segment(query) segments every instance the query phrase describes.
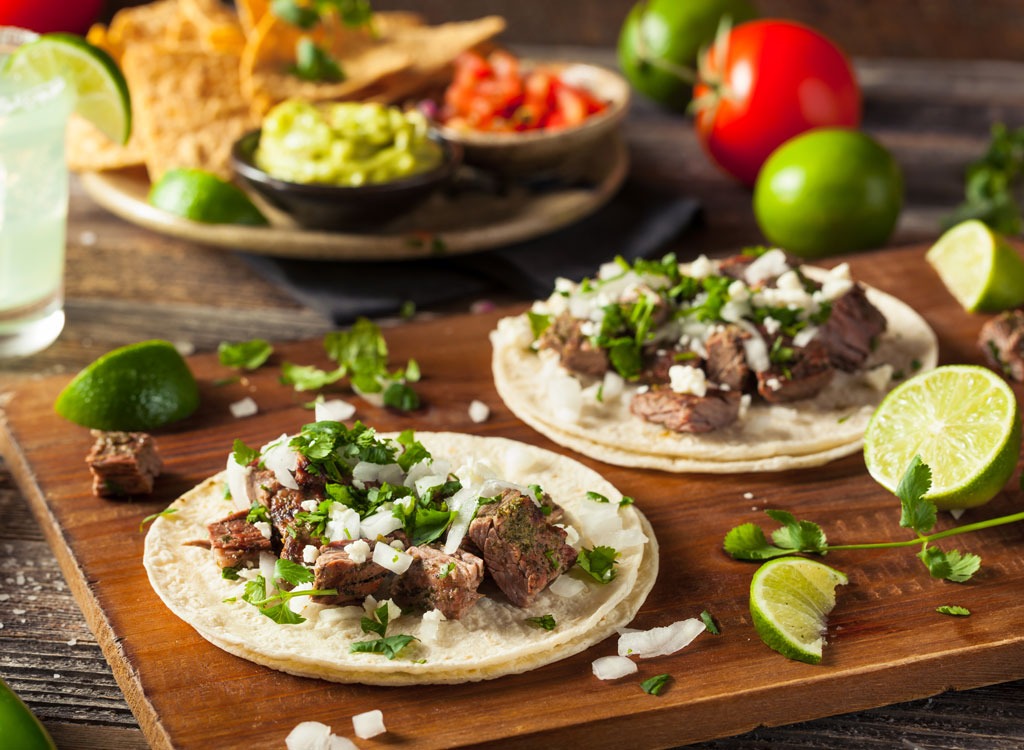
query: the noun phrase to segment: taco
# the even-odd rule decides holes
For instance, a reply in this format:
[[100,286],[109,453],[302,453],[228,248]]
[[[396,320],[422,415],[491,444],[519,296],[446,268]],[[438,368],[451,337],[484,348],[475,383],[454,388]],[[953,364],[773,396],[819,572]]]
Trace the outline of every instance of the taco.
[[363,425],[318,421],[253,451],[237,441],[226,469],[189,491],[154,521],[146,537],[144,562],[152,587],[167,606],[207,640],[232,654],[289,673],[335,681],[388,685],[467,682],[529,670],[582,651],[629,623],[652,588],[658,569],[657,542],[645,517],[604,478],[570,458],[510,440],[449,433],[380,435]]
[[903,378],[937,365],[938,341],[927,323],[908,306],[892,296],[852,280],[846,263],[828,270],[798,265],[777,248],[715,261],[703,257],[684,265],[670,255],[659,261],[639,260],[632,266],[621,260],[602,266],[595,278],[576,283],[560,278],[552,295],[521,315],[502,319],[491,335],[493,376],[498,393],[515,415],[557,443],[612,464],[685,472],[776,471],[820,465],[859,450],[868,418],[887,391]]

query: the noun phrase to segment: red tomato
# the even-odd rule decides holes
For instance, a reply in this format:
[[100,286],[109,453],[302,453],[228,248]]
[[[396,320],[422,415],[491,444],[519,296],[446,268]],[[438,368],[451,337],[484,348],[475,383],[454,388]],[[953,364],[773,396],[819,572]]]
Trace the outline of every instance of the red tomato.
[[708,96],[708,101],[701,105],[696,116],[697,131],[704,149],[719,166],[748,185],[753,185],[762,164],[777,147],[794,136],[819,126],[858,127],[861,116],[861,95],[851,64],[843,52],[825,36],[803,25],[791,21],[761,20],[740,24],[709,49],[702,59],[702,81],[695,87],[695,99]]
[[61,31],[84,34],[92,23],[98,18],[103,0],[3,0],[0,4],[0,26],[15,26],[32,30],[41,33]]

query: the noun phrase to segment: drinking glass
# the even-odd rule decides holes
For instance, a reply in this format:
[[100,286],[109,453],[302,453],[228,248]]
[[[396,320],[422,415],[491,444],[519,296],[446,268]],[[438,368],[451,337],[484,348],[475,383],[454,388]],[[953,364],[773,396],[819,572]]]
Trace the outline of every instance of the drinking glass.
[[68,172],[65,161],[64,142],[66,125],[74,104],[72,92],[61,78],[30,84],[5,78],[2,72],[3,60],[18,46],[37,37],[32,31],[0,26],[0,358],[32,354],[50,346],[64,327],[63,294],[64,262],[68,191]]

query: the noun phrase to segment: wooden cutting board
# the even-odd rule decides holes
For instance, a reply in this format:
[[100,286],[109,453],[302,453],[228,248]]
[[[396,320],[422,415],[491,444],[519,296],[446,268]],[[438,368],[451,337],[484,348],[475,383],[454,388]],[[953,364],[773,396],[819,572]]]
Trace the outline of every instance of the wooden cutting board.
[[[967,535],[942,545],[979,553],[985,564],[972,582],[960,585],[931,580],[911,549],[832,553],[827,561],[850,576],[829,621],[828,645],[819,667],[789,661],[763,646],[751,626],[746,597],[754,565],[730,560],[721,550],[722,537],[732,526],[749,521],[769,524],[764,508],[781,508],[822,524],[832,543],[907,539],[908,531],[898,528],[899,502],[869,479],[859,453],[819,469],[773,474],[723,476],[677,475],[609,466],[576,456],[605,474],[649,516],[661,546],[661,574],[634,626],[649,629],[709,610],[721,624],[721,636],[704,635],[675,655],[640,662],[640,674],[607,683],[591,676],[591,660],[615,652],[614,637],[576,656],[532,672],[477,684],[391,688],[342,685],[284,675],[237,658],[210,645],[168,611],[150,589],[141,562],[144,535],[139,522],[223,466],[234,437],[257,445],[310,419],[302,404],[310,398],[276,382],[281,361],[329,366],[319,341],[280,345],[270,363],[241,383],[215,385],[227,373],[210,354],[190,360],[202,388],[203,406],[194,417],[155,435],[167,467],[151,500],[120,502],[94,498],[84,462],[91,436],[54,415],[51,404],[67,377],[30,383],[10,399],[0,433],[0,449],[26,495],[149,742],[156,748],[277,748],[300,720],[319,720],[351,738],[351,715],[381,708],[389,732],[359,747],[665,747],[740,733],[761,725],[790,723],[1024,677],[1024,523]],[[567,453],[510,416],[490,384],[488,333],[502,312],[410,324],[386,332],[394,364],[414,357],[422,364],[424,409],[411,415],[396,415],[356,400],[359,418],[381,429],[452,430],[514,438]],[[903,298],[923,314],[939,334],[942,362],[981,362],[974,342],[983,318],[962,312],[924,262],[922,247],[860,255],[851,261],[856,277]],[[960,519],[969,522],[1020,510],[1021,493],[1014,489]],[[674,679],[659,698],[641,692],[639,681],[664,672]],[[233,419],[228,406],[244,396],[253,396],[261,410],[253,418]],[[493,410],[489,421],[474,425],[466,412],[471,399],[482,399]],[[972,616],[954,619],[934,612],[945,603],[968,607]],[[955,524],[943,513],[940,528]]]

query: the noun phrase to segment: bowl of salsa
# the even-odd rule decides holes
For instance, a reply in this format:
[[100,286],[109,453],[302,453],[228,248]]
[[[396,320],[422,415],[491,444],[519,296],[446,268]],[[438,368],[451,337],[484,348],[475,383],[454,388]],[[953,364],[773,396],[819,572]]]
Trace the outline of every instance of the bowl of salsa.
[[373,103],[340,102],[321,104],[289,99],[270,110],[258,129],[245,134],[232,147],[232,166],[236,173],[267,202],[289,215],[301,226],[316,229],[372,229],[412,210],[452,178],[461,161],[461,147],[444,139],[420,112]]
[[512,176],[530,176],[559,170],[575,159],[583,158],[618,129],[628,109],[631,89],[625,79],[613,71],[595,65],[556,61],[546,62],[522,60],[503,50],[497,50],[486,57],[476,52],[464,52],[456,61],[453,77],[441,100],[429,104],[438,129],[445,139],[463,146],[465,163]]

